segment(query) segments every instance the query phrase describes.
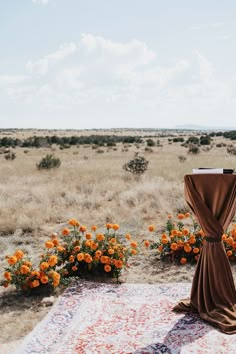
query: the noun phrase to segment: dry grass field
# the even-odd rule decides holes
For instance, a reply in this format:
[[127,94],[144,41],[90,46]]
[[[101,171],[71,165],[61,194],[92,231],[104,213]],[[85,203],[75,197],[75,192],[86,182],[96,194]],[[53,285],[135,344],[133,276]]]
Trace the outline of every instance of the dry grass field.
[[[36,257],[42,250],[44,241],[53,232],[57,231],[70,218],[75,218],[87,226],[94,224],[102,228],[106,222],[118,223],[122,231],[131,233],[135,239],[151,238],[147,231],[147,226],[152,222],[160,231],[165,224],[166,215],[188,210],[183,193],[183,177],[197,167],[215,167],[236,168],[235,156],[227,153],[227,147],[216,147],[216,144],[222,141],[227,145],[233,142],[219,137],[213,138],[211,150],[202,146],[198,155],[187,154],[188,150],[179,143],[170,143],[167,136],[159,137],[156,132],[128,131],[112,131],[112,134],[142,135],[144,143],[124,146],[121,142],[114,147],[101,147],[94,149],[91,145],[75,147],[62,150],[57,146],[50,148],[15,148],[16,159],[12,161],[6,160],[3,153],[0,154],[0,270],[2,274],[5,255],[20,247]],[[32,329],[48,310],[40,305],[40,299],[24,298],[10,289],[0,290],[0,344],[21,338]],[[163,265],[153,252],[149,255],[140,255],[132,261],[132,268],[122,276],[122,281],[133,282],[146,282],[191,281],[194,270],[192,266]],[[140,152],[149,162],[148,170],[140,179],[136,179],[121,167],[133,157],[135,152]],[[77,134],[109,134],[109,131],[57,132],[15,131],[6,133],[11,136],[25,138],[32,135],[52,135],[69,136]],[[61,167],[50,171],[37,170],[36,164],[48,153],[52,153],[61,160]],[[152,135],[154,141],[160,140],[160,146],[153,146],[150,151],[146,151],[145,137]],[[186,161],[180,162],[179,155],[186,156]],[[197,134],[188,132],[184,138]],[[6,132],[1,132],[0,137],[5,136]]]

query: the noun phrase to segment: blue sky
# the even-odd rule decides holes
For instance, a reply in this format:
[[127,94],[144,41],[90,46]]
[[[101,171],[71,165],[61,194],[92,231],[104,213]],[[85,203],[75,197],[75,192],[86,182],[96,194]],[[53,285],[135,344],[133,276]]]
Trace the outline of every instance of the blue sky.
[[236,47],[236,2],[232,0],[177,0],[12,0],[8,1],[0,0],[0,128],[48,128],[69,129],[131,127],[171,128],[177,125],[190,124],[231,127],[236,128],[236,71],[235,67]]

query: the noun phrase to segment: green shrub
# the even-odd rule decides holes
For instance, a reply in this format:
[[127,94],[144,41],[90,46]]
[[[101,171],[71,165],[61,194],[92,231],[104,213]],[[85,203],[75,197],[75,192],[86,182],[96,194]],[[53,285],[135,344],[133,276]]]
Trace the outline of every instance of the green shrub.
[[16,154],[12,152],[9,152],[4,156],[6,160],[14,160],[16,158]]
[[148,147],[152,147],[155,146],[155,142],[151,139],[147,139],[147,141],[146,142]]
[[54,155],[47,154],[46,156],[42,158],[40,162],[37,164],[36,165],[39,170],[43,169],[47,169],[58,168],[60,167],[61,163],[60,159],[53,156]]
[[134,158],[124,165],[123,168],[126,171],[131,173],[136,176],[140,176],[143,174],[144,174],[148,167],[149,162],[145,157],[141,156],[136,152],[134,155]]

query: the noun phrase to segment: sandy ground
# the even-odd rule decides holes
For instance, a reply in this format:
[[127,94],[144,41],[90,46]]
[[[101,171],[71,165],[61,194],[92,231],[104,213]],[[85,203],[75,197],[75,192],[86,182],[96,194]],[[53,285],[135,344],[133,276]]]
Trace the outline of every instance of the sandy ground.
[[[14,350],[28,333],[39,323],[50,310],[50,306],[46,307],[41,304],[41,300],[48,294],[42,294],[35,296],[27,296],[10,289],[0,290],[0,354],[9,354],[14,352]],[[133,259],[131,263],[131,267],[123,273],[120,279],[121,282],[138,283],[147,283],[151,284],[155,283],[178,282],[191,282],[195,270],[195,266],[189,265],[182,266],[171,263],[165,263],[159,260],[154,251],[147,251],[145,255],[140,255]],[[55,299],[65,290],[61,288],[54,293]],[[236,265],[232,265],[232,270],[235,281],[236,279]]]

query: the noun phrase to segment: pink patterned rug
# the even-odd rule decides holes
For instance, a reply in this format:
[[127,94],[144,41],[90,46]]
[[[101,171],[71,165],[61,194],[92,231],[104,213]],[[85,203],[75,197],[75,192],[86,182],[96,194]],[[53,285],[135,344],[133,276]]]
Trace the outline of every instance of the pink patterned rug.
[[189,296],[191,284],[182,283],[157,284],[124,284],[120,285],[95,283],[82,281],[75,284],[66,290],[43,321],[27,336],[20,347],[15,353],[26,354],[38,353],[43,354],[49,353],[58,354],[129,354],[169,353],[174,354],[182,353],[187,354],[194,353],[203,354],[231,354],[236,353],[236,335],[225,335],[196,316],[191,314],[177,314],[172,311],[173,306],[178,300]]

